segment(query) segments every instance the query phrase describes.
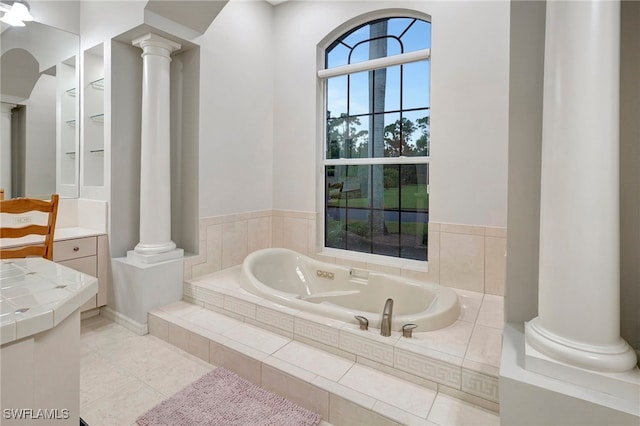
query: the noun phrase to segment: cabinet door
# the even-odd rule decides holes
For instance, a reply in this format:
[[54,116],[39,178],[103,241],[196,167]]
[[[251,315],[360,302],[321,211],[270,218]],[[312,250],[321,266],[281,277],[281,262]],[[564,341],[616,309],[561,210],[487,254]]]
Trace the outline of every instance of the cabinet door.
[[[97,276],[97,256],[89,256],[80,258],[57,262],[58,263],[92,276]],[[93,295],[80,309],[81,312],[90,309],[97,307],[97,295]]]

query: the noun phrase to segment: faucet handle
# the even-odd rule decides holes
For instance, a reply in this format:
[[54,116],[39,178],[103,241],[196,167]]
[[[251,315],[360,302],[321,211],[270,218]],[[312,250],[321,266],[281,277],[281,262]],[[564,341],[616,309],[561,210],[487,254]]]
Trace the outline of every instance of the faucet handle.
[[413,328],[414,330],[417,326],[417,324],[410,323],[402,326],[402,329],[403,337],[411,338],[412,336]]
[[355,316],[354,318],[359,322],[360,330],[368,330],[368,328],[369,322],[367,318],[363,316]]

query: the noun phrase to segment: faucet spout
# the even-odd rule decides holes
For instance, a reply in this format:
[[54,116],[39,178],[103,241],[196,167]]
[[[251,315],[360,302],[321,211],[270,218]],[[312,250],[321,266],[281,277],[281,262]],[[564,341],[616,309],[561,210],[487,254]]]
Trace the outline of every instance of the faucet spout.
[[393,299],[388,298],[384,306],[382,314],[380,333],[381,335],[386,337],[391,335],[392,312],[393,310]]

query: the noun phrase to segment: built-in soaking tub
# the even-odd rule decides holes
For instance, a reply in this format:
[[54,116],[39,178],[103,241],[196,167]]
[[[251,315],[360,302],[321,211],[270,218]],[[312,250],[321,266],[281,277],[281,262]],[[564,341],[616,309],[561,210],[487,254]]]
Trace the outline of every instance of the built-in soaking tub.
[[460,308],[457,294],[449,288],[433,283],[413,281],[390,275],[321,262],[287,249],[271,248],[256,251],[247,256],[242,266],[241,287],[251,293],[282,305],[351,323],[357,323],[356,316],[366,317],[371,327],[380,328],[381,316],[386,299],[393,298],[392,330],[401,331],[403,325],[412,323],[417,325],[415,332],[436,330],[452,324],[459,316]]

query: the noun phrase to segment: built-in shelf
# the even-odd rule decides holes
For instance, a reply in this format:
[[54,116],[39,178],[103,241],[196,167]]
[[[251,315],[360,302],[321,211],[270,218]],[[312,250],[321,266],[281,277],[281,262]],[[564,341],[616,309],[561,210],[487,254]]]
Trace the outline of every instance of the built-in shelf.
[[65,152],[65,155],[69,156],[71,158],[75,158],[76,153],[75,151],[71,151],[69,152]]
[[91,150],[88,152],[96,154],[103,153],[104,153],[104,149],[98,149],[94,150]]
[[100,78],[89,83],[90,87],[91,87],[98,90],[104,90],[104,78]]
[[72,88],[65,91],[65,92],[68,96],[75,97],[76,97],[76,88]]
[[99,123],[103,123],[104,121],[104,114],[97,114],[89,117],[91,121],[93,121]]
[[76,125],[76,121],[75,119],[73,120],[69,120],[65,121],[66,124],[71,127],[75,127]]

